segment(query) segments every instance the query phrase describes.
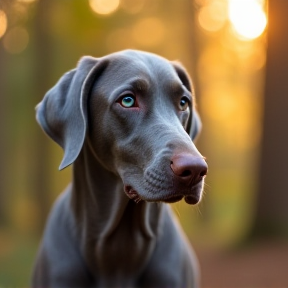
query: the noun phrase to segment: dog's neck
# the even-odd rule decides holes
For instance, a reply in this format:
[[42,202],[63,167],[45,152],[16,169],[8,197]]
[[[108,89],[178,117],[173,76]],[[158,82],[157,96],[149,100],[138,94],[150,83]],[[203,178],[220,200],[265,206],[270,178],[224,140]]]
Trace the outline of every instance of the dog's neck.
[[[88,145],[84,145],[82,150],[73,167],[72,203],[77,223],[81,233],[82,243],[85,247],[85,252],[90,254],[92,248],[99,259],[96,264],[100,270],[102,269],[104,273],[110,274],[118,269],[119,265],[114,267],[113,262],[117,264],[117,256],[122,257],[131,257],[136,260],[131,261],[131,266],[122,268],[127,270],[126,273],[135,273],[135,268],[144,263],[136,263],[138,259],[143,259],[147,258],[155,244],[154,238],[159,231],[159,224],[163,205],[158,203],[149,203],[142,201],[138,204],[128,198],[124,192],[122,180],[114,174],[105,169],[97,160],[94,156]],[[124,246],[131,247],[131,255],[121,255],[121,251],[127,251]],[[113,247],[117,247],[117,251],[113,251]],[[118,275],[123,274],[123,271],[119,271]],[[117,242],[116,246],[112,245]],[[92,258],[91,262],[95,262]]]

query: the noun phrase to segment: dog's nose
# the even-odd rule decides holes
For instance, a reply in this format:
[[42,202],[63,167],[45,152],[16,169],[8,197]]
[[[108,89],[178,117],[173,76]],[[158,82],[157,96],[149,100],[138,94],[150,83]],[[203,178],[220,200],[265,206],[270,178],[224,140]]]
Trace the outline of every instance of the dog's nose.
[[172,157],[171,162],[171,168],[174,174],[179,177],[184,182],[188,184],[196,184],[202,180],[204,176],[206,176],[208,169],[207,162],[203,159],[205,158],[195,156],[188,154],[177,154]]

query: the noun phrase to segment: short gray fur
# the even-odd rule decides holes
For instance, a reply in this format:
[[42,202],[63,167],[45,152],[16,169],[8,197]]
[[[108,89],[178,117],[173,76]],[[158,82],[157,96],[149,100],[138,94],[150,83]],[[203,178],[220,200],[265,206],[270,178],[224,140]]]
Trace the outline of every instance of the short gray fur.
[[[73,180],[66,190],[60,195],[51,212],[45,231],[33,274],[32,287],[53,287],[58,288],[89,287],[199,287],[199,275],[198,262],[169,205],[169,197],[177,194],[184,187],[173,173],[170,166],[172,156],[184,152],[194,157],[203,158],[191,140],[197,136],[201,123],[195,108],[194,98],[189,77],[183,67],[178,63],[171,62],[159,56],[141,51],[126,50],[100,58],[83,57],[78,64],[77,68],[65,74],[59,81],[45,96],[43,100],[37,107],[37,121],[46,133],[64,149],[64,156],[60,170],[73,163]],[[120,105],[121,94],[132,90],[138,101],[138,108],[125,108]],[[200,202],[204,179],[198,184],[183,190],[184,197],[190,193]],[[190,97],[189,108],[179,112],[177,104],[184,94]],[[132,192],[137,191],[136,196]]]

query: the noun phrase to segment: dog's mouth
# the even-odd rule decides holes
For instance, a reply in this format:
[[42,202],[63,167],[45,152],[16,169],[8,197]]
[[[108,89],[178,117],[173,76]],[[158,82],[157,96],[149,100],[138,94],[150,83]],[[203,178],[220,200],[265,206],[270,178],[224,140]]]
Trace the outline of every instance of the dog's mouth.
[[[185,195],[179,194],[177,195],[170,195],[166,197],[164,197],[160,199],[155,199],[154,201],[157,202],[174,203],[179,201],[183,199],[183,196],[185,201],[188,204],[193,205],[197,204],[200,200],[201,196],[200,198],[195,195]],[[144,199],[138,194],[136,190],[134,190],[132,186],[128,185],[125,185],[124,188],[126,194],[130,199],[136,201],[134,202],[138,203],[143,200],[144,201],[153,201],[154,200],[148,200]]]
[[139,195],[136,190],[133,189],[132,186],[126,185],[124,187],[125,192],[130,199],[136,201],[134,202],[138,203],[142,200],[143,200]]

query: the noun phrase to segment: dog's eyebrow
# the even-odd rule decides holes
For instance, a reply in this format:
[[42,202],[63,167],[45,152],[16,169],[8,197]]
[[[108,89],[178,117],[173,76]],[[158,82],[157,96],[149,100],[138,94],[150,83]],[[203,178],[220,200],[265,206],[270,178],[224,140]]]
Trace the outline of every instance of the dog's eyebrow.
[[184,92],[188,91],[186,87],[183,83],[179,82],[170,82],[169,85],[169,90],[174,94],[182,94]]
[[149,86],[149,82],[145,79],[143,78],[135,77],[135,78],[131,80],[129,84],[137,90],[141,91],[142,90],[147,90]]

